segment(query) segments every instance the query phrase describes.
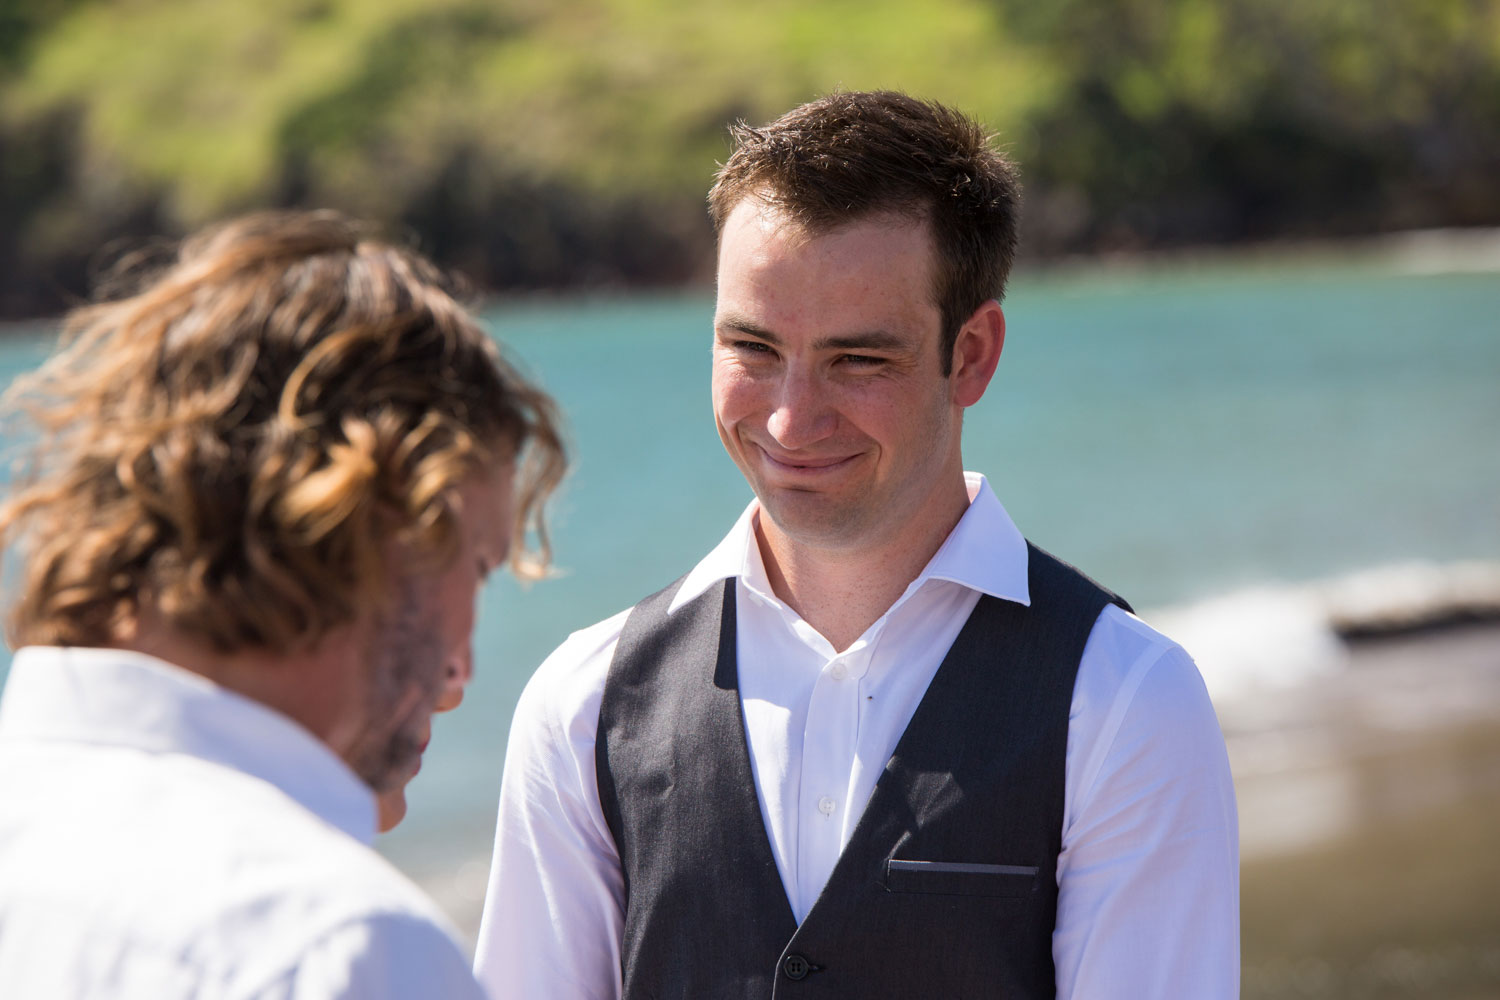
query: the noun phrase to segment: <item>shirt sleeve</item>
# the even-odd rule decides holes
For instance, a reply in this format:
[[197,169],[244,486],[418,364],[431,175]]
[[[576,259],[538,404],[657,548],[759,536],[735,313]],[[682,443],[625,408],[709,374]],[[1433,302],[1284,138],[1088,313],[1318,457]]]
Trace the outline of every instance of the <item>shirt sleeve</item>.
[[418,915],[397,913],[380,915],[347,923],[320,937],[286,972],[264,988],[254,992],[247,1000],[424,1000],[438,996],[448,1000],[484,1000],[484,996],[457,944],[444,930]]
[[501,792],[491,873],[477,944],[475,972],[494,1000],[614,1000],[622,994],[620,946],[623,923],[623,880],[618,855],[598,800],[594,756],[598,714],[605,676],[624,615],[572,637],[543,664],[519,700],[510,733]]
[[1058,871],[1059,899],[1053,946],[1059,1000],[1166,1000],[1190,996],[1202,1000],[1234,1000],[1239,990],[1238,822],[1225,742],[1200,675],[1184,650],[1117,608],[1107,608],[1094,628],[1081,661],[1068,747],[1068,798]]

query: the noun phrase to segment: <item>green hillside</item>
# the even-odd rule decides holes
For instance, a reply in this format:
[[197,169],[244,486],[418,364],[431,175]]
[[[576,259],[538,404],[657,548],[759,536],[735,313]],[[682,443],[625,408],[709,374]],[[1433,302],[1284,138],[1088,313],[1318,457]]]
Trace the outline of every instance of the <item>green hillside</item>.
[[678,282],[704,273],[709,242],[701,200],[734,118],[764,119],[830,88],[892,87],[958,105],[985,120],[1020,161],[1028,184],[1027,252],[1034,255],[1500,221],[1500,0],[1105,0],[885,2],[666,3],[659,0],[116,0],[4,0],[0,26],[0,314],[49,310],[82,289],[99,248],[122,237],[179,232],[227,213],[265,205],[330,204],[413,231],[427,249],[491,288]]

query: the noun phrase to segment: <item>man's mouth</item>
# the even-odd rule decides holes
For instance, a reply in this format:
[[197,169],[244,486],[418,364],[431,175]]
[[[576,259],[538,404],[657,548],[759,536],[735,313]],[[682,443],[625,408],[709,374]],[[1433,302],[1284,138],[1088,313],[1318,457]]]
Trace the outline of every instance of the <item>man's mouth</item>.
[[759,449],[773,468],[793,473],[815,474],[835,470],[853,461],[855,456],[849,455],[819,456],[793,456],[779,457],[763,447]]

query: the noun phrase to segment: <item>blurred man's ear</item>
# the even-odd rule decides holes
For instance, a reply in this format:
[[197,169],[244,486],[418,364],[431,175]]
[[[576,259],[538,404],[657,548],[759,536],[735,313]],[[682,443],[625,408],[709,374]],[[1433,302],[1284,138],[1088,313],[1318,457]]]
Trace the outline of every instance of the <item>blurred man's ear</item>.
[[953,346],[951,380],[954,403],[963,407],[972,406],[982,398],[995,372],[1005,342],[1005,318],[998,300],[991,299],[983,303],[961,327]]

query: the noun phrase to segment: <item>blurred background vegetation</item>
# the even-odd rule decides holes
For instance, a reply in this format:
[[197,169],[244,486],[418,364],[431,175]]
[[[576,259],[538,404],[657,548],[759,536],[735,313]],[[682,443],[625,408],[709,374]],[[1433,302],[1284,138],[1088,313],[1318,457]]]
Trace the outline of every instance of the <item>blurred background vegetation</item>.
[[84,294],[102,247],[148,235],[180,233],[228,213],[262,206],[333,205],[414,233],[425,250],[492,290],[676,284],[708,277],[711,239],[702,203],[731,119],[763,120],[823,91],[891,86],[954,104],[982,118],[1021,161],[1028,187],[1027,257],[1373,233],[1418,227],[1500,225],[1500,0],[980,0],[675,3],[654,0],[0,0],[0,316],[52,314]]

